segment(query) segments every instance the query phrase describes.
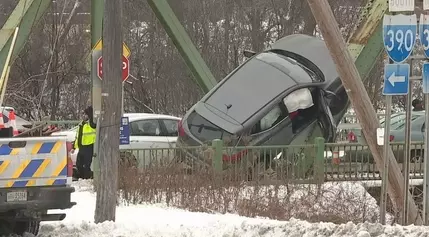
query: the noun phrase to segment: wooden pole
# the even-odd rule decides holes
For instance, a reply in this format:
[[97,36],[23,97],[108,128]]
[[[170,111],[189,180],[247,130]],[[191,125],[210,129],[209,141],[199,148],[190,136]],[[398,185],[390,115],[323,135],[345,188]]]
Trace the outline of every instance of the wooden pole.
[[100,126],[99,143],[99,154],[100,174],[97,185],[97,194],[95,216],[95,223],[100,223],[106,221],[115,221],[117,199],[118,179],[119,142],[120,120],[121,116],[122,80],[122,51],[123,45],[122,26],[121,22],[122,16],[122,0],[109,0],[105,2],[104,9],[103,32],[103,46],[102,50],[103,62],[103,77],[101,89],[102,89],[101,114],[100,124],[96,126]]
[[[337,71],[345,88],[352,105],[356,113],[369,147],[380,172],[382,172],[384,160],[382,147],[377,145],[376,134],[376,130],[380,125],[371,101],[366,91],[354,62],[343,38],[330,6],[327,0],[307,0],[316,21],[322,34],[326,44],[335,63]],[[404,194],[410,195],[409,191],[405,192],[404,181],[400,168],[390,147],[388,150],[389,163],[388,192],[395,209],[398,211],[403,208]],[[422,219],[418,212],[417,206],[412,198],[409,198],[409,205],[408,220],[416,224],[421,225]]]

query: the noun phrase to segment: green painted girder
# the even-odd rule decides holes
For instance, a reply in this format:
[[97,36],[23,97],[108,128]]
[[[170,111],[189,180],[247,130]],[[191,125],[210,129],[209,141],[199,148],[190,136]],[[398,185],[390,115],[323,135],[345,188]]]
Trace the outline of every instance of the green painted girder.
[[46,11],[50,4],[52,0],[20,0],[12,13],[0,31],[0,68],[3,68],[6,60],[7,56],[12,40],[14,32],[16,27],[20,27],[16,42],[15,47],[12,54],[11,60],[11,64],[16,58],[23,47],[27,41],[30,34],[31,30],[37,23]]
[[216,85],[217,81],[187,33],[174,13],[167,0],[147,0],[150,6],[178,50],[193,75],[195,80],[205,94]]
[[[388,2],[385,0],[368,0],[365,6],[361,11],[359,21],[348,41],[348,49],[355,61],[355,64],[363,81],[367,80],[370,73],[376,64],[378,59],[379,61],[384,50],[382,34],[383,16],[388,10]],[[347,111],[345,110],[336,116],[342,118]]]
[[382,31],[383,17],[388,9],[388,1],[384,0],[367,0],[366,6],[361,10],[360,14],[359,23],[356,27],[352,35],[348,41],[348,48],[355,60],[355,64],[361,76],[362,80],[366,80],[371,71],[376,64],[376,62],[380,57],[384,49],[382,37]]

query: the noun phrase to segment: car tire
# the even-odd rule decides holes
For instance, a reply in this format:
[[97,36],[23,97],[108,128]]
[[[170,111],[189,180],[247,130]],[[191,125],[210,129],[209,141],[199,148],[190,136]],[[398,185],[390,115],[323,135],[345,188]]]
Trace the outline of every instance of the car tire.
[[34,235],[37,236],[40,226],[40,221],[34,220],[30,220],[28,221],[19,221],[15,223],[14,229],[14,233],[21,236],[25,234],[26,232]]
[[128,152],[120,152],[120,155],[119,166],[123,168],[134,168],[138,167],[138,162],[136,158],[132,153]]
[[410,162],[413,163],[424,163],[424,151],[420,150],[411,150]]

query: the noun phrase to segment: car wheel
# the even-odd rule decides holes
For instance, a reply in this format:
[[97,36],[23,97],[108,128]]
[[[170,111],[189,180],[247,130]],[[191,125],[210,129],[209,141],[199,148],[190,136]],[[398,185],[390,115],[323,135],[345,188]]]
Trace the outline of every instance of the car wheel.
[[424,152],[421,150],[412,150],[411,152],[410,161],[413,163],[423,163],[424,159]]
[[138,162],[136,158],[132,153],[128,152],[120,152],[120,156],[119,165],[121,168],[135,168],[138,166]]

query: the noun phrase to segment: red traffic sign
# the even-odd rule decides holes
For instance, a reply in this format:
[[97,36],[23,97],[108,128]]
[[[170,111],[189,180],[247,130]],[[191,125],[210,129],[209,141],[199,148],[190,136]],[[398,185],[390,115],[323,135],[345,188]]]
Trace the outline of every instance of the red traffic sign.
[[[129,59],[124,56],[122,56],[122,81],[126,81],[129,77],[130,73],[129,64]],[[97,76],[102,80],[103,75],[103,71],[102,67],[103,63],[103,59],[101,56],[97,61]]]

